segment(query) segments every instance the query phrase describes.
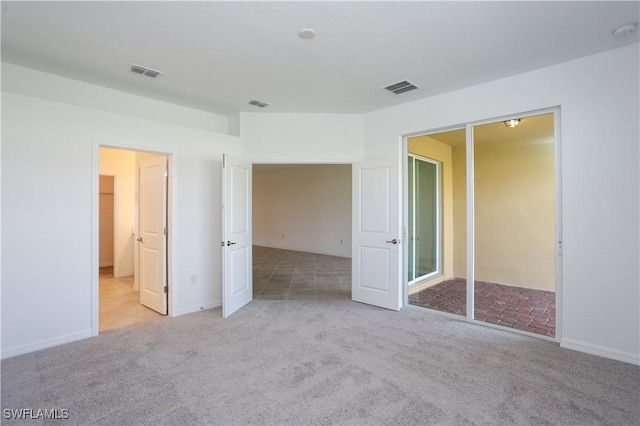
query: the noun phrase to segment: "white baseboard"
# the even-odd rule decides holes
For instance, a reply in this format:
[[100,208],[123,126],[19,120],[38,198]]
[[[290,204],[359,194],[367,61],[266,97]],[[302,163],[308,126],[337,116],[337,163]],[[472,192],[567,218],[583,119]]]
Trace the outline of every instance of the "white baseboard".
[[180,309],[173,312],[171,316],[174,317],[193,313],[215,308],[222,306],[222,301],[216,301],[208,303],[189,307]]
[[82,332],[72,333],[67,335],[39,341],[23,345],[10,348],[3,348],[0,357],[4,359],[37,351],[84,339],[92,336],[91,330],[87,330]]
[[352,257],[351,254],[347,255],[339,253],[329,252],[322,251],[302,248],[290,247],[281,246],[265,244],[260,244],[256,243],[253,245],[260,247],[270,248],[282,250],[295,251],[306,253],[325,255],[336,257],[348,258],[349,259]]
[[563,338],[560,344],[561,347],[578,351],[606,358],[624,362],[636,365],[640,365],[640,355],[613,349],[601,346]]

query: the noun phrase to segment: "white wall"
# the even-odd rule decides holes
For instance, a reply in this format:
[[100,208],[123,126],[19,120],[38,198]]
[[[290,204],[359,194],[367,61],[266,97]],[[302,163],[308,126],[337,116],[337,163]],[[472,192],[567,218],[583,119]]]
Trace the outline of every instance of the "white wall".
[[352,114],[321,114],[241,113],[241,135],[245,144],[245,157],[255,163],[321,163],[344,162],[349,163],[363,159],[363,116]]
[[[90,336],[92,332],[92,280],[97,279],[97,222],[97,215],[98,141],[107,145],[168,153],[171,159],[170,194],[172,206],[170,213],[170,242],[173,259],[170,265],[171,316],[221,304],[221,219],[220,210],[221,188],[221,153],[225,151],[237,156],[242,156],[242,142],[238,138],[197,129],[116,114],[2,91],[2,355],[6,357]],[[33,71],[34,78],[69,86],[69,80]],[[79,98],[85,89],[85,83],[79,83],[74,89]],[[191,275],[198,275],[197,285],[190,284]],[[3,86],[12,77],[3,73]]]
[[365,154],[367,158],[398,158],[398,135],[412,133],[560,105],[561,109],[562,220],[564,249],[562,259],[562,339],[561,346],[640,364],[640,315],[639,162],[639,47],[637,43],[632,45],[551,67],[371,113],[365,116]]
[[263,246],[347,257],[351,257],[351,165],[333,164],[331,165],[297,165],[273,168],[254,166],[253,175],[253,244]]
[[114,218],[115,231],[114,248],[115,259],[114,276],[119,277],[134,275],[134,258],[135,240],[133,232],[135,225],[135,216],[136,212],[135,203],[136,173],[135,152],[131,151],[101,148],[99,154],[99,174],[115,176],[116,194]]

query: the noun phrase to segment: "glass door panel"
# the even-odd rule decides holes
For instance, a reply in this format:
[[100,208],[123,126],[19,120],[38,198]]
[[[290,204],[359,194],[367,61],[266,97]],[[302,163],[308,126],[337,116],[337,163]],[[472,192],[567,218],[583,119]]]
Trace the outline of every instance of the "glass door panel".
[[409,304],[462,316],[466,314],[466,159],[465,129],[451,131],[408,138],[407,187],[408,215],[407,231],[408,281],[408,300]]
[[507,327],[551,337],[555,337],[555,176],[554,117],[552,113],[522,118],[512,127],[507,127],[507,121],[473,127],[474,162],[474,319]]
[[408,158],[407,168],[408,172],[408,214],[409,218],[407,226],[408,264],[408,282],[412,283],[416,275],[415,270],[415,252],[414,248],[415,244],[415,240],[414,236],[415,232],[415,197],[414,195],[415,191],[414,166],[415,162],[413,156],[409,155]]
[[415,213],[413,218],[415,224],[413,245],[415,249],[414,261],[415,265],[415,275],[414,280],[425,278],[438,272],[439,231],[438,227],[439,217],[439,197],[438,179],[439,165],[433,162],[424,160],[414,157],[415,167]]

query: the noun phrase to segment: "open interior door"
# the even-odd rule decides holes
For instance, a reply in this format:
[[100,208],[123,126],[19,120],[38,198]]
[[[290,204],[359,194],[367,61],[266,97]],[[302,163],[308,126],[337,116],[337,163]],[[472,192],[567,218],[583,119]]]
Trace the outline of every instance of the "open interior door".
[[139,236],[137,240],[139,249],[139,271],[140,303],[164,315],[167,315],[167,276],[166,272],[167,250],[167,158],[162,155],[142,160],[139,165]]
[[353,207],[352,292],[352,300],[398,311],[401,307],[400,290],[400,253],[400,228],[399,223],[400,213],[399,180],[398,165],[388,161],[371,161],[353,164]]
[[222,250],[223,284],[223,318],[227,317],[251,301],[253,296],[252,281],[252,251],[251,188],[251,163],[232,158],[224,153],[223,158],[223,171],[222,188],[223,198],[222,202],[223,214]]

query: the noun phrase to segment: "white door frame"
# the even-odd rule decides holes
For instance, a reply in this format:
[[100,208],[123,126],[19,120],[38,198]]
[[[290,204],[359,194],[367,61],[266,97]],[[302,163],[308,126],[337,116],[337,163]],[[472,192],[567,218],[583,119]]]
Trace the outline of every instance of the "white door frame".
[[[562,337],[562,315],[563,309],[562,300],[562,197],[561,174],[561,131],[560,106],[546,108],[469,122],[463,126],[457,125],[403,135],[402,140],[402,157],[401,162],[403,181],[402,203],[403,207],[403,233],[406,240],[408,217],[408,202],[406,194],[407,182],[407,167],[405,159],[408,155],[408,139],[412,137],[462,129],[466,129],[466,158],[467,248],[467,309],[465,321],[476,324],[551,341],[560,342]],[[550,113],[554,113],[554,138],[555,220],[556,254],[555,258],[556,332],[553,338],[504,327],[473,319],[474,300],[473,292],[468,290],[474,283],[474,201],[474,175],[473,128],[480,125],[489,124],[510,119],[523,118]],[[403,251],[403,278],[400,283],[403,293],[403,306],[410,306],[408,302],[408,254],[406,246]],[[436,314],[462,320],[459,316],[433,310],[429,311]]]
[[173,192],[177,179],[177,171],[173,163],[173,151],[152,151],[148,147],[102,138],[93,137],[92,142],[92,206],[91,225],[92,229],[91,248],[91,335],[96,337],[99,333],[99,177],[100,173],[99,160],[99,154],[100,148],[108,148],[160,154],[167,156],[167,167],[169,171],[169,179],[167,183],[167,226],[169,230],[167,241],[167,283],[169,287],[168,300],[168,316],[173,316],[174,291],[171,290],[174,282],[173,253],[173,246],[177,233],[174,225],[177,212],[177,208],[173,202],[174,196]]

